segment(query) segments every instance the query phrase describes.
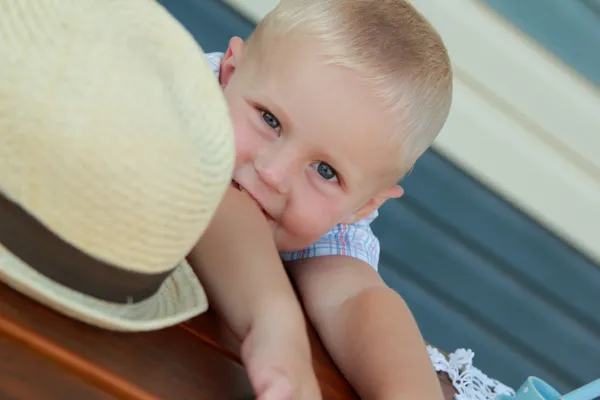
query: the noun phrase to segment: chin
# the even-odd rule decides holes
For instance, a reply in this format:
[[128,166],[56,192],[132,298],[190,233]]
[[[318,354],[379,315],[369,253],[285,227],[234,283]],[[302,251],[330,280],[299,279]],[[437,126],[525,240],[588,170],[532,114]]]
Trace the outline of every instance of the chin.
[[314,243],[318,241],[318,239],[313,241],[303,240],[290,240],[290,238],[283,238],[276,233],[278,232],[274,232],[275,243],[277,248],[278,252],[295,252],[300,251],[308,247]]

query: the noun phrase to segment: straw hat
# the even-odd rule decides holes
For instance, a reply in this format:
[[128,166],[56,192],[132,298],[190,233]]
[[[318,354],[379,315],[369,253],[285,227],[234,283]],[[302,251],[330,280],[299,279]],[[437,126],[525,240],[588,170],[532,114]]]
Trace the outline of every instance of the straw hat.
[[234,159],[233,133],[224,98],[203,53],[189,33],[156,2],[147,0],[2,0],[0,10],[0,281],[64,314],[102,328],[125,331],[155,330],[184,321],[207,310],[205,292],[185,259],[206,228],[230,182]]

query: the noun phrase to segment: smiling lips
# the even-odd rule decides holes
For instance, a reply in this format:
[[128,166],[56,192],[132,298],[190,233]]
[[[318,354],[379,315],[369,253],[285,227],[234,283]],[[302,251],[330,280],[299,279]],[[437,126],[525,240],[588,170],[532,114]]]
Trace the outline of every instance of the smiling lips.
[[232,181],[232,185],[237,189],[242,192],[248,194],[255,202],[259,207],[264,216],[269,220],[274,220],[274,218],[269,214],[266,211],[257,200],[253,197],[251,193],[249,192],[244,188],[237,182],[236,181]]

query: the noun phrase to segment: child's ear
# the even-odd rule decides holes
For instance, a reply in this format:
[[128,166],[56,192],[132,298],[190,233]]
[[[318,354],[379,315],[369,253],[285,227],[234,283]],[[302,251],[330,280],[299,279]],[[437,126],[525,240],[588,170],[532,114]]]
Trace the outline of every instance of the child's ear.
[[404,194],[404,190],[401,186],[397,185],[390,188],[384,190],[372,198],[365,204],[356,211],[347,217],[341,222],[346,224],[350,224],[365,218],[375,211],[377,209],[382,206],[385,201],[392,198],[400,198]]
[[236,69],[242,54],[244,43],[242,39],[236,36],[231,39],[227,50],[221,62],[219,76],[219,81],[222,87],[226,87],[234,73]]

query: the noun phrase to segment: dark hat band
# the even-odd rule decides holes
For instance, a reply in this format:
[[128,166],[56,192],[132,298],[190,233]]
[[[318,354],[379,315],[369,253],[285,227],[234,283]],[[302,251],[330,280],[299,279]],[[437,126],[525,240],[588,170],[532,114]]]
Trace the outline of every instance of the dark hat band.
[[55,281],[78,292],[103,300],[116,303],[126,303],[137,302],[146,299],[156,293],[162,284],[174,269],[165,272],[154,274],[145,274],[127,270],[101,261],[94,258],[61,239],[20,206],[7,198],[4,194],[0,193],[0,243],[13,254],[38,272]]

